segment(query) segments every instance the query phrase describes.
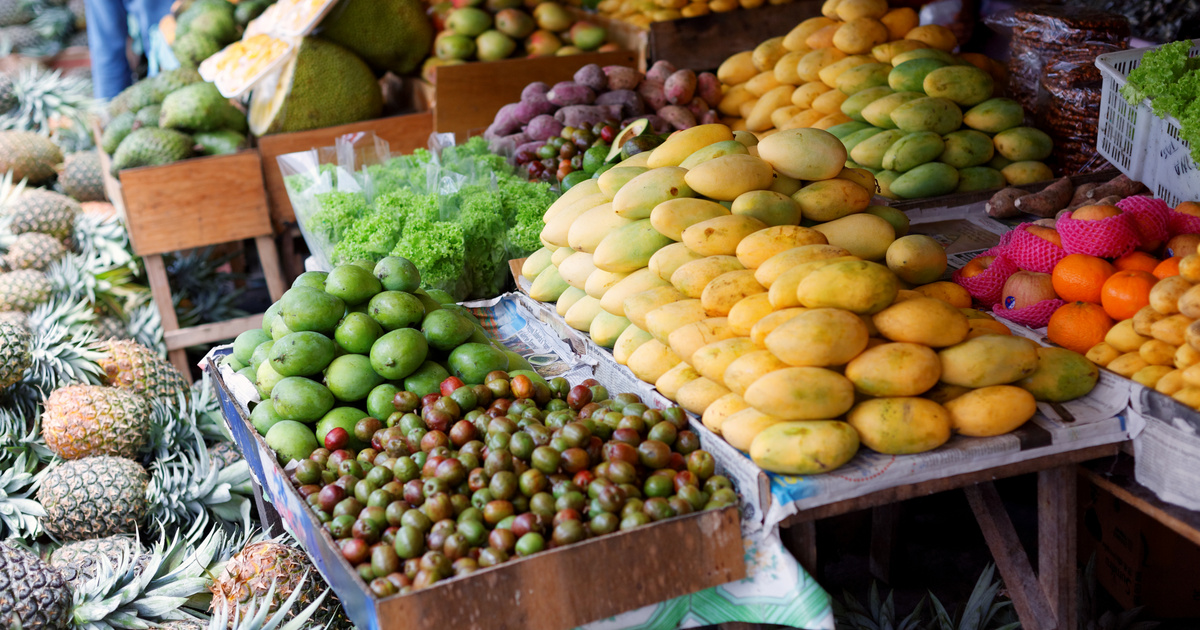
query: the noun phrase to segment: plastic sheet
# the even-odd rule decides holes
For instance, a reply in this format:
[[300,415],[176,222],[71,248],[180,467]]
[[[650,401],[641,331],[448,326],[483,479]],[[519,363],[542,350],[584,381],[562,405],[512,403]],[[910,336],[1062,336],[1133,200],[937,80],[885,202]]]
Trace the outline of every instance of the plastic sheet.
[[1103,170],[1112,166],[1097,151],[1096,142],[1103,82],[1103,76],[1095,65],[1095,55],[1126,49],[1127,44],[1089,41],[1080,47],[1066,50],[1047,62],[1040,74],[1037,102],[1035,109],[1038,126],[1048,132],[1054,142],[1053,160],[1062,174],[1072,175]]

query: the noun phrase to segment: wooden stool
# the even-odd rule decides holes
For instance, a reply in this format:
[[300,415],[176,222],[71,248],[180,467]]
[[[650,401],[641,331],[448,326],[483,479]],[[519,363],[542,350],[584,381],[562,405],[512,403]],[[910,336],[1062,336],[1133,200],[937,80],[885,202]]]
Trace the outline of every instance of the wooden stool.
[[190,383],[192,379],[185,351],[186,347],[228,339],[252,328],[261,326],[262,314],[180,329],[162,254],[254,238],[272,302],[279,300],[286,288],[282,275],[266,198],[259,153],[254,149],[230,155],[193,159],[165,166],[122,170],[119,196],[114,196],[114,204],[121,199],[134,253],[143,258],[153,298],[160,313],[170,359]]

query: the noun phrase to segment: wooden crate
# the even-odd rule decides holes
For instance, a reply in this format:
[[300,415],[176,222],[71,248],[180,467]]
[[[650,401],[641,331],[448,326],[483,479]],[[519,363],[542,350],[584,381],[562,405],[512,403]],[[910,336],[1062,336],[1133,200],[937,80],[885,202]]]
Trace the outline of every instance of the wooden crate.
[[562,630],[747,577],[737,507],[690,514],[518,559],[403,596],[374,599],[296,489],[288,481],[273,452],[251,424],[244,408],[234,401],[214,362],[206,366],[212,376],[227,422],[254,475],[275,508],[308,553],[356,626],[365,630],[436,630],[451,627],[461,630]]
[[257,142],[261,160],[261,171],[272,221],[278,233],[285,233],[287,223],[295,223],[295,214],[287,194],[282,174],[276,158],[281,155],[334,145],[337,138],[349,134],[373,132],[380,138],[389,143],[391,152],[406,154],[427,146],[430,135],[433,131],[433,113],[421,113],[390,117],[307,131],[269,135],[258,138]]
[[481,134],[493,121],[497,112],[502,106],[519,101],[522,90],[530,83],[540,81],[550,84],[570,80],[579,68],[587,64],[635,66],[635,55],[630,50],[604,53],[592,53],[559,57],[512,59],[483,63],[474,63],[438,67],[436,81],[436,101],[434,105],[434,128],[439,132],[454,132],[460,141],[470,136]]

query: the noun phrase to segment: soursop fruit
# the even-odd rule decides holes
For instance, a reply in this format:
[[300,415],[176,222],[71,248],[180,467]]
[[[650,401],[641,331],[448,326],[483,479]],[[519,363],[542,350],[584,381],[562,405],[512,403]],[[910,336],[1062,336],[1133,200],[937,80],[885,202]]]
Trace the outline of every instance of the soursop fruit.
[[135,114],[132,129],[138,129],[146,127],[159,127],[159,121],[161,113],[161,105],[150,105],[141,109]]
[[110,156],[114,154],[121,143],[125,138],[133,129],[136,115],[132,112],[125,112],[114,117],[104,129],[101,139],[101,147],[104,152]]
[[213,84],[204,82],[187,86],[170,94],[163,103],[158,126],[189,131],[213,131],[224,129],[245,132],[247,125],[245,115],[225,98]]
[[190,32],[177,38],[171,46],[173,52],[182,67],[189,68],[196,68],[206,59],[222,49],[220,42],[207,35],[196,32]]
[[117,175],[122,169],[169,164],[193,156],[193,141],[190,136],[174,129],[144,128],[131,132],[121,143],[113,157],[113,174]]
[[198,132],[193,136],[198,152],[202,155],[225,155],[235,153],[246,145],[246,135],[230,130],[219,130],[210,132]]

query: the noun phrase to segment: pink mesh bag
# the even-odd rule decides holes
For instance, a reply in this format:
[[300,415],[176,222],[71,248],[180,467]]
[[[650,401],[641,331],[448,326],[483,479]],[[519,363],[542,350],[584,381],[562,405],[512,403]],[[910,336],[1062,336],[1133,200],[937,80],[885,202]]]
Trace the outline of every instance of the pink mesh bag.
[[1077,253],[1100,257],[1118,257],[1130,252],[1141,243],[1133,216],[1123,214],[1095,221],[1074,220],[1071,211],[1056,221],[1056,226],[1061,236],[1064,250],[1068,253]]
[[1040,328],[1046,326],[1052,314],[1067,302],[1060,299],[1047,299],[1022,308],[1014,309],[1006,309],[1003,304],[996,304],[993,308],[993,315],[1032,328]]
[[979,254],[997,256],[990,266],[982,273],[971,277],[964,277],[961,269],[955,271],[952,278],[954,282],[965,288],[975,301],[989,308],[1000,300],[1002,289],[1004,284],[1010,276],[1019,271],[1017,265],[1001,253],[997,252],[998,247]]
[[1171,236],[1183,234],[1189,234],[1200,233],[1200,217],[1197,217],[1172,210],[1168,212],[1169,218],[1169,230]]
[[1051,273],[1056,263],[1068,254],[1063,248],[1037,236],[1027,231],[1028,224],[1021,224],[1011,232],[1012,237],[1004,251],[1005,256],[1009,258],[1021,269],[1043,273]]
[[1169,220],[1172,209],[1162,200],[1146,196],[1131,196],[1115,204],[1125,213],[1132,216],[1141,244],[1151,243],[1168,239],[1170,235],[1169,228]]

